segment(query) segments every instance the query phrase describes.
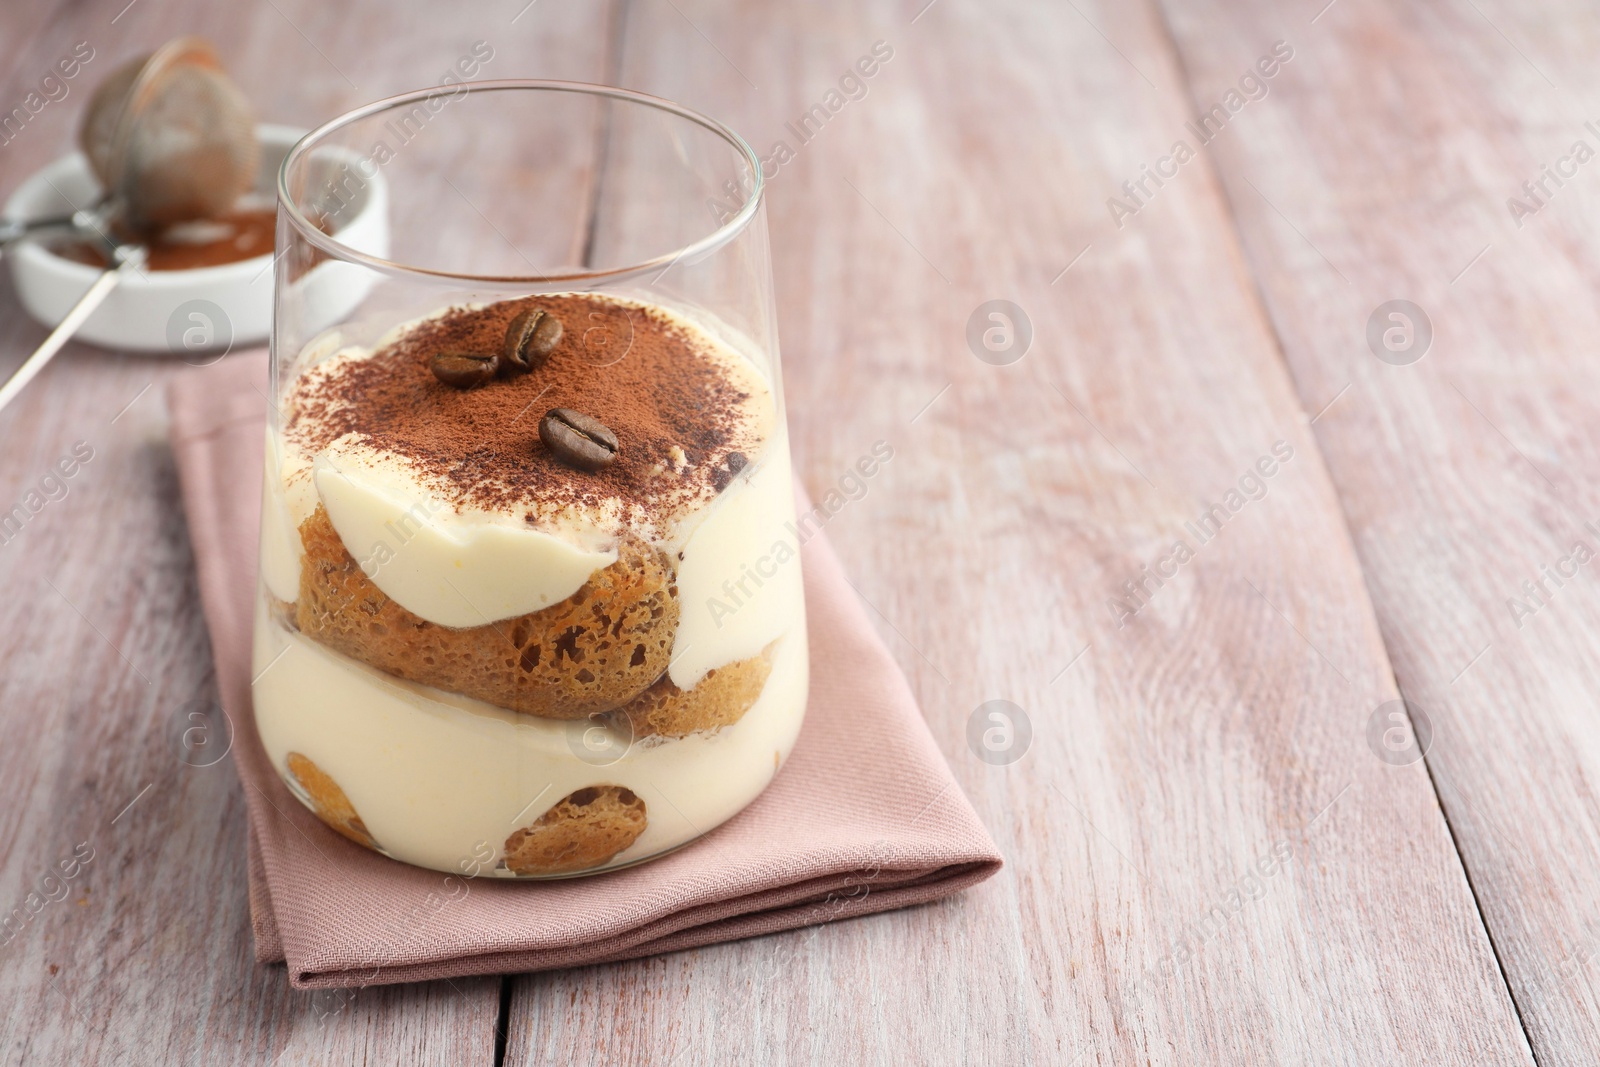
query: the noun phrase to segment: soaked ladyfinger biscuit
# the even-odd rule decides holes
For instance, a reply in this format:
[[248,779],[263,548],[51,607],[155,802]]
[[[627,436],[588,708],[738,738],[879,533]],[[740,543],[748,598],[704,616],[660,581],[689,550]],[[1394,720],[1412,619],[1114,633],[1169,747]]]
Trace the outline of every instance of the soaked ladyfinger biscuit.
[[505,863],[512,872],[523,875],[574,873],[605,865],[635,841],[648,825],[644,801],[628,789],[613,785],[598,785],[582,788],[557,802],[532,824],[511,834],[505,843]]
[[456,629],[429,622],[390,599],[367,576],[339,538],[321,505],[299,529],[306,552],[295,619],[300,631],[331,648],[392,675],[531,715],[561,719],[580,719],[630,701],[666,671],[679,618],[679,602],[672,570],[664,554],[634,539],[620,544],[616,563],[597,571],[570,598],[539,611],[477,627]]
[[644,692],[610,714],[608,718],[626,719],[634,739],[651,736],[681,738],[693,733],[718,729],[738,721],[758,699],[771,672],[773,643],[759,655],[711,670],[690,690],[681,690],[665,674]]
[[335,781],[306,756],[292,751],[287,757],[286,763],[290,774],[310,798],[315,812],[324,823],[351,841],[369,848],[375,848],[376,844],[347,796]]

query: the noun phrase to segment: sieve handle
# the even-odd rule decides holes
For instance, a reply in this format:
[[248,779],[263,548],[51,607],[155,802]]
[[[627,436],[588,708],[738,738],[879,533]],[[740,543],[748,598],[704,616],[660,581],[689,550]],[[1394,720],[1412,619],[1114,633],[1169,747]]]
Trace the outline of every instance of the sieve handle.
[[115,252],[115,239],[108,235],[106,211],[111,198],[103,196],[92,209],[77,209],[68,214],[48,216],[31,219],[0,219],[0,255],[4,254],[13,243],[42,232],[59,229],[74,231],[84,238],[102,243]]
[[38,231],[57,228],[71,228],[74,224],[74,215],[62,215],[43,218],[23,220],[0,219],[0,245],[6,245]]
[[18,240],[42,231],[57,229],[72,229],[91,237],[99,237],[104,231],[105,218],[103,211],[106,201],[102,200],[94,209],[78,209],[70,213],[29,219],[0,219],[0,249]]
[[17,369],[0,389],[0,410],[4,409],[59,351],[99,306],[121,280],[124,272],[142,266],[146,252],[141,246],[118,246],[114,252],[118,265],[105,269],[42,343]]

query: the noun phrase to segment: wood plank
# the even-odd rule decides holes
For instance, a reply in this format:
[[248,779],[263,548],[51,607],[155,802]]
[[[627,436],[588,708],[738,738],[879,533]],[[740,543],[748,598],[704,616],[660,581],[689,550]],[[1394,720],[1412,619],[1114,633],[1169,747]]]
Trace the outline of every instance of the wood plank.
[[[1591,5],[1421,2],[1399,6],[1343,2],[1309,23],[1316,7],[1216,1],[1167,7],[1193,81],[1196,109],[1219,96],[1275,37],[1288,38],[1297,52],[1264,101],[1250,104],[1211,146],[1307,412],[1328,408],[1314,424],[1350,524],[1401,688],[1432,722],[1436,740],[1427,760],[1539,1063],[1592,1064],[1600,1054],[1600,1005],[1595,979],[1600,832],[1592,784],[1600,774],[1600,732],[1594,715],[1600,611],[1591,573],[1544,578],[1580,542],[1593,552],[1600,509],[1600,392],[1593,358],[1600,216],[1594,167],[1560,162],[1580,139],[1594,155],[1600,82],[1587,59],[1600,39],[1600,19]],[[1432,322],[1432,349],[1409,366],[1379,361],[1363,336],[1374,309],[1394,298],[1418,303]],[[1519,219],[1510,200],[1538,210]],[[1559,164],[1569,179],[1544,177]],[[1545,181],[1532,197],[1522,184]]]
[[[200,712],[218,751],[228,723],[211,712],[215,688],[166,428],[164,385],[183,363],[71,346],[0,419],[0,499],[9,510],[81,439],[94,455],[0,554],[0,882],[0,908],[28,910],[29,893],[65,897],[43,905],[0,950],[0,1063],[493,1063],[501,981],[485,979],[313,994],[290,991],[283,969],[254,963],[246,894],[244,805],[228,761],[194,767],[180,760],[182,733]],[[54,57],[87,39],[97,53],[64,102],[48,105],[0,155],[0,188],[9,188],[72,144],[73,124],[92,83],[121,61],[183,31],[211,36],[264,119],[309,126],[363,102],[430,82],[480,39],[493,43],[498,61],[483,73],[593,79],[603,72],[607,10],[602,6],[498,4],[465,14],[438,6],[326,5],[300,0],[251,5],[100,1],[64,7],[10,5],[0,15],[0,37],[20,59],[0,80],[0,102],[19,100]],[[0,295],[0,369],[8,373],[46,332],[25,317],[7,285]],[[49,877],[63,860],[76,875],[64,884]],[[373,32],[385,20],[404,22],[404,33]],[[87,865],[71,861],[79,843],[94,853]],[[552,234],[552,255],[572,239]]]
[[[621,80],[725,117],[765,154],[788,142],[769,200],[791,419],[799,467],[813,495],[828,489],[880,438],[896,457],[827,528],[917,691],[934,734],[1010,862],[1000,877],[939,906],[608,968],[524,977],[515,983],[506,1062],[618,1062],[1531,1063],[1426,772],[1376,760],[1362,734],[1372,704],[1394,694],[1392,675],[1332,488],[1258,301],[1209,162],[1197,159],[1138,228],[1114,229],[1103,202],[1191,117],[1180,69],[1160,19],[1149,4],[815,4],[783,10],[732,0],[642,0],[629,6]],[[964,339],[973,310],[994,297],[1017,301],[1032,319],[1033,348],[1013,366],[980,363]],[[1032,718],[1032,747],[1007,767],[980,762],[966,739],[980,703],[1011,699]],[[790,128],[881,39],[894,53],[803,145]],[[1119,629],[1106,603],[1182,537],[1195,552]],[[1209,539],[1184,525],[1227,494],[1281,441],[1293,452]]]

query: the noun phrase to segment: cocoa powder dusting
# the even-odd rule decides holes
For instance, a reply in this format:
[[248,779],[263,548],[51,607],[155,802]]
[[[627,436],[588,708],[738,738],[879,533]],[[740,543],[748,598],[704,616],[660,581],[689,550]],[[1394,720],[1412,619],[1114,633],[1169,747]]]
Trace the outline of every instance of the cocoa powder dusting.
[[[426,479],[450,488],[459,501],[501,511],[557,505],[596,508],[613,499],[621,502],[625,521],[653,520],[695,498],[709,498],[721,488],[716,478],[730,452],[758,453],[761,442],[746,407],[750,397],[704,349],[707,345],[657,310],[584,294],[561,294],[506,301],[475,309],[457,309],[417,324],[376,353],[303,378],[293,396],[286,432],[312,453],[350,432],[371,447],[410,459]],[[562,321],[564,334],[547,361],[535,371],[464,390],[443,385],[429,369],[433,353],[448,348],[500,352],[508,322],[527,307],[541,307]],[[579,471],[558,461],[539,439],[538,424],[544,413],[561,406],[595,417],[614,432],[620,444],[615,462],[598,472]]]

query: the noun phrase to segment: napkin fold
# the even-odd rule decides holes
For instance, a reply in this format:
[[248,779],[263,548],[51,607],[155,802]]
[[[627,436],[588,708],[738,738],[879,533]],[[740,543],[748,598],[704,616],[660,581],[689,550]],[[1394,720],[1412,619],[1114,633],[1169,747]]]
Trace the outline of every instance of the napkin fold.
[[171,433],[223,707],[233,728],[232,753],[248,802],[249,898],[258,961],[284,961],[297,988],[334,987],[537,970],[621,960],[759,935],[922,903],[955,893],[996,873],[1002,858],[957,785],[926,727],[907,684],[863,612],[823,535],[812,537],[802,548],[813,679],[805,723],[792,756],[763,795],[733,819],[672,855],[614,873],[562,881],[520,882],[442,874],[402,864],[355,846],[325,827],[281,784],[256,736],[250,701],[250,656],[268,373],[266,354],[252,351],[177,377],[170,388]]

